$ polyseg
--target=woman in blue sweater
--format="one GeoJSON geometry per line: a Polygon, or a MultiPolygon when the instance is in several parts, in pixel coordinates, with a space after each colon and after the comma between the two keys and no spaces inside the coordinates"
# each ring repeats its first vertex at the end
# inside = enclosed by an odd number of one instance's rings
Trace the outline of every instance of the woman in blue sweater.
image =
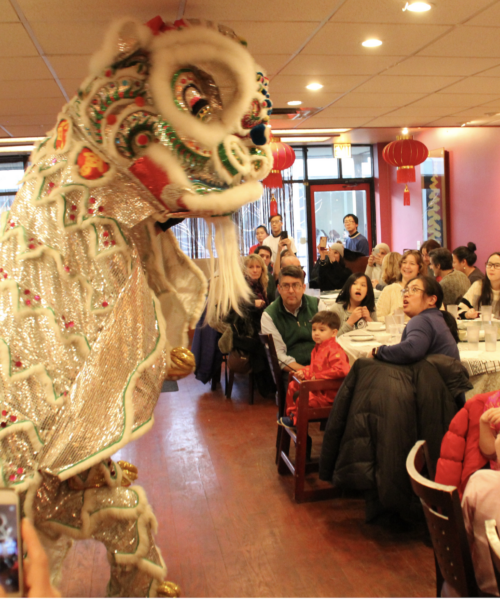
{"type": "Polygon", "coordinates": [[[438,282],[433,278],[426,276],[419,276],[408,282],[407,286],[403,291],[403,311],[410,319],[403,332],[401,343],[390,346],[381,346],[373,350],[373,356],[382,361],[397,364],[409,364],[414,363],[432,354],[442,354],[458,360],[460,359],[457,343],[458,337],[456,323],[453,317],[446,312],[440,310],[443,300],[443,292],[438,282]]]}

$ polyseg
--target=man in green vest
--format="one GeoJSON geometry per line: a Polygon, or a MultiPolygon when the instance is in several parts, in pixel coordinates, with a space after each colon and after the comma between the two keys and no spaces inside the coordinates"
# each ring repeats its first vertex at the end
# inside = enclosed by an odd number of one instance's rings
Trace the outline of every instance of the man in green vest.
{"type": "Polygon", "coordinates": [[[278,358],[283,369],[288,372],[301,369],[305,366],[310,364],[311,352],[315,345],[312,339],[312,331],[311,318],[320,310],[325,310],[326,306],[317,298],[305,294],[304,274],[302,268],[298,266],[287,266],[281,269],[277,286],[279,295],[275,301],[265,309],[261,319],[261,333],[266,334],[272,334],[278,358]]]}

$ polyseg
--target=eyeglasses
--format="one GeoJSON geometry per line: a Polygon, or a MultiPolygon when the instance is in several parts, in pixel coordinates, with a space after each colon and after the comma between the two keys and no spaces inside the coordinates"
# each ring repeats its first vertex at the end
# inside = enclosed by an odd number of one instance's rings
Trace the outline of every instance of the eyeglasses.
{"type": "Polygon", "coordinates": [[[412,296],[417,294],[418,291],[422,292],[426,291],[422,289],[417,287],[412,287],[410,288],[406,288],[401,291],[402,295],[403,296],[407,295],[412,296]]]}
{"type": "Polygon", "coordinates": [[[303,286],[304,285],[298,282],[296,282],[291,284],[287,283],[283,284],[279,284],[282,289],[286,291],[288,291],[291,289],[295,291],[296,291],[300,290],[303,286]]]}
{"type": "Polygon", "coordinates": [[[494,269],[496,270],[500,269],[500,263],[495,263],[487,262],[486,264],[486,268],[494,269]]]}

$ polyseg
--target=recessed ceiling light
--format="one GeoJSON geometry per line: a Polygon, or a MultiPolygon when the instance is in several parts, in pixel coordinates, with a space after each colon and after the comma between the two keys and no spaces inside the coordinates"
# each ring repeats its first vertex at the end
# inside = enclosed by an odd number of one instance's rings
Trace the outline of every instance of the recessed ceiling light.
{"type": "Polygon", "coordinates": [[[320,89],[324,86],[322,84],[318,83],[312,83],[306,86],[307,89],[315,91],[320,89]]]}
{"type": "Polygon", "coordinates": [[[323,142],[329,140],[330,138],[329,136],[323,137],[308,137],[302,136],[304,137],[285,137],[281,138],[283,142],[284,141],[289,143],[312,142],[323,142]]]}
{"type": "Polygon", "coordinates": [[[286,103],[290,106],[297,106],[302,104],[302,102],[300,101],[290,101],[286,103]]]}
{"type": "Polygon", "coordinates": [[[415,12],[424,12],[429,11],[432,7],[431,5],[426,2],[418,1],[414,2],[410,2],[412,3],[407,2],[405,8],[404,6],[403,11],[410,10],[408,11],[415,12]]]}
{"type": "Polygon", "coordinates": [[[408,134],[408,127],[407,129],[406,127],[402,129],[402,134],[404,135],[408,134]]]}
{"type": "Polygon", "coordinates": [[[382,41],[381,41],[377,39],[369,39],[362,42],[362,46],[367,47],[377,47],[381,45],[382,45],[382,41]]]}

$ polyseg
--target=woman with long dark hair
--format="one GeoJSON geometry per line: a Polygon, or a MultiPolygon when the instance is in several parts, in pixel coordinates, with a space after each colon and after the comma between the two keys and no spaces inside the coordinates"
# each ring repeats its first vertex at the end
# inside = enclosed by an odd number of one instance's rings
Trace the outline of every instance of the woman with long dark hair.
{"type": "Polygon", "coordinates": [[[455,270],[464,272],[467,276],[471,284],[472,284],[476,281],[483,279],[485,275],[481,270],[474,266],[477,259],[476,250],[476,245],[470,241],[466,246],[459,246],[452,252],[453,258],[453,267],[455,270]]]}
{"type": "Polygon", "coordinates": [[[332,312],[336,312],[340,318],[340,327],[337,336],[340,336],[354,329],[360,329],[365,327],[368,322],[377,321],[377,316],[375,308],[375,301],[372,283],[368,276],[363,273],[353,274],[348,278],[339,295],[335,304],[331,309],[332,312]]]}
{"type": "Polygon", "coordinates": [[[463,297],[459,307],[459,314],[462,318],[469,319],[474,319],[478,317],[482,306],[492,306],[494,315],[500,314],[500,252],[495,252],[489,256],[486,265],[486,275],[484,279],[475,281],[463,297]]]}

